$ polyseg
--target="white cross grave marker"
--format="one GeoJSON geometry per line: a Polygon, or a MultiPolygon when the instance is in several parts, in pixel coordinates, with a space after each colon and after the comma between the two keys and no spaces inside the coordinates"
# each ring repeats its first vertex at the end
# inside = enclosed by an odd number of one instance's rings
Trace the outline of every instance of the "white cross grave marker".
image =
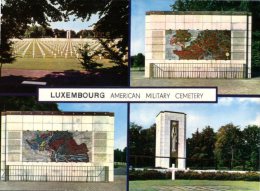
{"type": "Polygon", "coordinates": [[[174,165],[173,163],[171,168],[169,168],[172,172],[172,180],[175,180],[175,172],[177,168],[175,168],[175,163],[174,165]]]}

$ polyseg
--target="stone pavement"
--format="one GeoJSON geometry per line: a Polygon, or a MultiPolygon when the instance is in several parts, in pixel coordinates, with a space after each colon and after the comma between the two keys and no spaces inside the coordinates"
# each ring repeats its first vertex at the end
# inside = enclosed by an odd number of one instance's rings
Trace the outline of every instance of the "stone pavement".
{"type": "Polygon", "coordinates": [[[115,181],[111,183],[97,182],[44,182],[17,182],[19,181],[14,182],[8,181],[10,182],[4,182],[0,181],[0,191],[126,191],[126,177],[125,175],[123,176],[115,176],[115,181]]]}
{"type": "Polygon", "coordinates": [[[150,87],[218,87],[218,94],[233,95],[260,95],[260,77],[256,78],[248,79],[154,79],[144,78],[144,72],[135,71],[131,71],[131,86],[138,86],[143,87],[141,86],[150,87]]]}
{"type": "Polygon", "coordinates": [[[230,191],[229,187],[227,186],[161,186],[159,187],[152,187],[156,190],[161,191],[230,191]]]}

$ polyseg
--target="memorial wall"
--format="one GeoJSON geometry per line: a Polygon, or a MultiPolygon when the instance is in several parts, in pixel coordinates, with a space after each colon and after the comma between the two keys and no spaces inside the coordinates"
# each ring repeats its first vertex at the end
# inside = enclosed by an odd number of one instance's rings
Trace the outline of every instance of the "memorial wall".
{"type": "Polygon", "coordinates": [[[145,77],[164,78],[251,78],[251,37],[252,19],[250,14],[245,12],[172,12],[168,11],[162,12],[156,11],[146,12],[145,57],[145,77]]]}
{"type": "Polygon", "coordinates": [[[114,177],[114,114],[101,112],[75,113],[47,112],[3,112],[1,119],[1,180],[52,181],[113,181],[114,177]]]}

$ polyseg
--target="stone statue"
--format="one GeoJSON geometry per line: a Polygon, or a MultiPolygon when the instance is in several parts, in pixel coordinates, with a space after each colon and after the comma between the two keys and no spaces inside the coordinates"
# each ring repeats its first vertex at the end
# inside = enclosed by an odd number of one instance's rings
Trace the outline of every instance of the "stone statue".
{"type": "Polygon", "coordinates": [[[172,146],[172,152],[176,152],[177,150],[176,146],[177,140],[177,123],[176,122],[172,122],[171,131],[171,136],[172,144],[171,142],[172,146]]]}

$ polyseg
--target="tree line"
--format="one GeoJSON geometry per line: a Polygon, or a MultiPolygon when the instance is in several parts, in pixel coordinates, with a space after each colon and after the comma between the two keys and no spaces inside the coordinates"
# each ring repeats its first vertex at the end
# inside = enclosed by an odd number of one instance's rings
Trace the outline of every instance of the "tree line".
{"type": "MultiPolygon", "coordinates": [[[[67,30],[61,29],[53,29],[49,27],[46,27],[35,25],[31,26],[29,26],[26,30],[22,38],[60,38],[66,38],[67,36],[67,30]]],[[[71,36],[71,38],[91,38],[104,37],[109,36],[109,33],[95,32],[94,30],[90,30],[84,29],[77,32],[73,30],[70,30],[71,36]]]]}
{"type": "MultiPolygon", "coordinates": [[[[220,127],[216,133],[213,128],[209,126],[204,127],[201,131],[197,130],[191,137],[186,140],[187,158],[187,167],[197,169],[226,169],[249,170],[259,170],[260,168],[259,164],[260,148],[260,126],[254,125],[248,125],[243,129],[231,123],[229,123],[220,127]]],[[[154,167],[155,159],[155,153],[156,125],[154,124],[149,128],[145,129],[141,126],[131,122],[129,130],[129,153],[130,165],[142,167],[147,166],[154,167]]]]}

